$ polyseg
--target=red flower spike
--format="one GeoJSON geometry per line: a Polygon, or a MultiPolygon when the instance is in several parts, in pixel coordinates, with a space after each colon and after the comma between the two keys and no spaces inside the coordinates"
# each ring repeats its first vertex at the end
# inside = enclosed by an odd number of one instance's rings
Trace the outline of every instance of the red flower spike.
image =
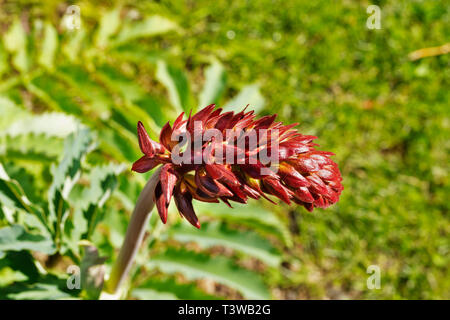
{"type": "Polygon", "coordinates": [[[193,207],[192,200],[216,203],[220,200],[232,208],[230,201],[246,203],[249,198],[258,199],[262,197],[272,202],[269,196],[274,196],[289,204],[293,202],[303,206],[310,212],[316,207],[325,208],[337,202],[343,189],[342,178],[337,165],[330,158],[334,153],[316,150],[317,144],[313,143],[315,136],[301,134],[294,128],[297,124],[284,125],[280,122],[275,122],[276,115],[270,115],[257,119],[253,111],[229,112],[223,113],[221,108],[215,109],[215,105],[210,105],[194,114],[190,113],[187,120],[183,120],[184,113],[180,114],[172,125],[166,123],[161,130],[159,143],[151,140],[142,123],[138,121],[138,140],[143,156],[133,164],[132,170],[141,173],[151,170],[161,164],[160,180],[153,195],[161,220],[166,224],[168,207],[172,197],[182,217],[186,218],[191,224],[198,228],[200,224],[193,207]],[[172,141],[172,135],[187,135],[190,139],[188,146],[198,145],[201,149],[190,150],[185,151],[187,161],[177,162],[173,154],[178,141],[172,141]],[[211,128],[222,134],[222,138],[214,136],[207,140],[203,139],[203,133],[211,128]],[[274,151],[278,157],[277,162],[256,160],[263,154],[271,155],[274,151]],[[256,145],[250,146],[251,139],[246,139],[244,133],[251,133],[251,129],[256,131],[256,145]],[[240,134],[235,137],[226,137],[229,131],[240,134]],[[231,152],[235,152],[232,157],[224,156],[231,152]],[[216,150],[222,150],[223,158],[218,158],[221,154],[216,150]],[[200,128],[200,132],[194,132],[196,128],[200,128]]]}

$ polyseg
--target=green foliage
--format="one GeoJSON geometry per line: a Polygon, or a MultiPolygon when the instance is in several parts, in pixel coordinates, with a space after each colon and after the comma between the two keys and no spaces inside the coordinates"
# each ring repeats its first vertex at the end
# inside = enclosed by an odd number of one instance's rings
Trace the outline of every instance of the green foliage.
{"type": "Polygon", "coordinates": [[[28,233],[22,226],[17,224],[12,225],[0,229],[0,255],[2,255],[2,252],[9,251],[18,251],[27,250],[41,252],[47,254],[53,254],[56,249],[53,242],[41,235],[28,233]]]}

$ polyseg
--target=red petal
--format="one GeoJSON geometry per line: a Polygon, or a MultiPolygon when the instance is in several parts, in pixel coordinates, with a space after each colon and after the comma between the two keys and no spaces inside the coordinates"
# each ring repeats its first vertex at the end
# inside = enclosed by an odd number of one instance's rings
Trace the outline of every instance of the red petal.
{"type": "Polygon", "coordinates": [[[197,228],[200,228],[200,224],[192,206],[192,198],[191,194],[186,192],[187,193],[182,194],[181,192],[175,192],[174,197],[176,205],[179,211],[191,224],[197,228]]]}
{"type": "Polygon", "coordinates": [[[310,182],[304,177],[292,166],[286,163],[281,163],[279,167],[280,172],[280,176],[285,183],[290,186],[294,188],[301,187],[306,187],[310,185],[310,182]]]}
{"type": "Polygon", "coordinates": [[[233,193],[229,190],[223,185],[220,182],[216,181],[209,176],[205,174],[202,173],[201,170],[197,170],[195,174],[195,178],[196,184],[198,188],[209,196],[213,197],[214,195],[215,197],[222,196],[233,196],[233,193]]]}
{"type": "Polygon", "coordinates": [[[222,132],[226,129],[229,128],[228,125],[230,121],[233,117],[233,112],[227,112],[223,114],[222,114],[218,120],[215,126],[215,128],[222,132]]]}
{"type": "Polygon", "coordinates": [[[269,116],[265,116],[261,118],[254,122],[255,129],[267,129],[274,121],[277,115],[275,114],[276,115],[269,116]]]}
{"type": "Polygon", "coordinates": [[[300,200],[307,203],[312,203],[314,202],[314,198],[313,197],[309,191],[308,188],[304,187],[301,187],[295,190],[295,197],[300,200]]]}
{"type": "Polygon", "coordinates": [[[177,144],[177,141],[172,141],[171,137],[173,132],[169,122],[167,122],[163,127],[161,130],[159,141],[169,150],[172,150],[172,147],[177,144]]]}
{"type": "Polygon", "coordinates": [[[325,201],[322,196],[319,196],[314,202],[314,206],[317,207],[322,208],[326,208],[328,206],[326,202],[325,201]]]}
{"type": "Polygon", "coordinates": [[[212,197],[208,195],[202,191],[198,188],[193,192],[191,192],[193,198],[200,201],[204,202],[213,203],[217,203],[219,202],[217,198],[218,197],[212,197]]]}
{"type": "Polygon", "coordinates": [[[162,222],[165,224],[167,222],[168,208],[168,204],[167,200],[164,195],[161,188],[161,183],[158,183],[155,189],[154,200],[156,204],[157,209],[162,222]]]}
{"type": "Polygon", "coordinates": [[[265,177],[269,177],[278,178],[278,176],[272,171],[267,167],[262,164],[258,159],[256,164],[245,164],[241,165],[241,167],[245,173],[246,173],[251,177],[256,179],[260,179],[265,177]],[[265,170],[263,172],[263,169],[267,169],[265,170]]]}
{"type": "Polygon", "coordinates": [[[314,193],[321,194],[325,194],[327,193],[327,189],[325,183],[316,175],[315,174],[305,177],[311,182],[311,186],[309,187],[314,193]]]}
{"type": "Polygon", "coordinates": [[[290,204],[290,199],[293,195],[292,191],[291,191],[280,183],[281,182],[277,180],[272,178],[265,178],[262,180],[265,186],[270,190],[272,194],[276,196],[283,201],[288,204],[290,204]]]}
{"type": "Polygon", "coordinates": [[[139,121],[137,127],[139,144],[141,151],[145,154],[150,157],[154,157],[155,151],[151,142],[151,140],[141,121],[139,121]]]}
{"type": "MultiPolygon", "coordinates": [[[[235,197],[240,199],[244,202],[241,203],[246,203],[247,199],[247,195],[246,194],[243,190],[242,185],[229,185],[228,183],[228,188],[233,192],[232,197],[231,197],[228,199],[236,201],[238,200],[234,200],[235,197]]],[[[238,201],[238,202],[242,202],[240,201],[238,201]]]]}
{"type": "Polygon", "coordinates": [[[304,206],[309,212],[312,212],[314,208],[314,205],[311,203],[305,203],[304,206]]]}
{"type": "Polygon", "coordinates": [[[193,116],[192,117],[192,122],[197,121],[202,121],[202,123],[206,123],[204,122],[211,116],[212,112],[215,107],[215,104],[210,104],[212,105],[209,105],[198,112],[193,116]]]}
{"type": "Polygon", "coordinates": [[[205,166],[206,170],[210,176],[214,179],[220,180],[230,185],[239,185],[239,181],[232,171],[226,165],[214,164],[206,164],[205,166]]]}
{"type": "Polygon", "coordinates": [[[160,174],[160,178],[162,191],[167,202],[168,203],[170,202],[172,195],[174,187],[178,179],[177,175],[174,172],[172,164],[165,164],[162,168],[160,174]]]}
{"type": "Polygon", "coordinates": [[[139,173],[144,173],[154,168],[155,167],[161,163],[158,160],[154,159],[150,159],[149,157],[145,155],[135,162],[133,163],[132,170],[139,173]]]}
{"type": "Polygon", "coordinates": [[[320,169],[316,174],[321,178],[325,180],[333,180],[338,176],[335,173],[329,170],[324,169],[320,169]]]}
{"type": "Polygon", "coordinates": [[[319,165],[314,159],[306,157],[299,157],[295,162],[295,167],[301,172],[309,173],[310,172],[314,172],[320,170],[319,165]]]}
{"type": "Polygon", "coordinates": [[[231,204],[229,203],[228,199],[224,197],[220,197],[220,198],[228,207],[233,208],[231,204]]]}
{"type": "Polygon", "coordinates": [[[252,188],[245,184],[242,185],[243,190],[247,195],[248,196],[254,199],[259,199],[261,195],[260,193],[252,188]]]}
{"type": "Polygon", "coordinates": [[[239,197],[240,196],[235,195],[232,197],[227,197],[227,201],[228,200],[244,204],[248,203],[247,202],[247,198],[244,199],[239,197]]]}
{"type": "Polygon", "coordinates": [[[183,119],[182,121],[184,114],[184,112],[182,112],[177,118],[174,123],[173,126],[173,130],[178,129],[178,127],[183,123],[183,119]]]}

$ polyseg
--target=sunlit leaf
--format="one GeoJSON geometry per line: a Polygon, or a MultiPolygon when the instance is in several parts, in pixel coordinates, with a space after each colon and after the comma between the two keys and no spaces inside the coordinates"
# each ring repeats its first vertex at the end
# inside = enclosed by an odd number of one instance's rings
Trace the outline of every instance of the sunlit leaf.
{"type": "Polygon", "coordinates": [[[4,130],[8,127],[14,122],[26,116],[29,116],[31,113],[26,110],[18,105],[13,101],[9,98],[5,96],[0,96],[0,131],[4,130]]]}
{"type": "Polygon", "coordinates": [[[230,260],[224,257],[212,257],[205,255],[183,250],[169,249],[162,254],[155,256],[148,262],[147,266],[151,268],[156,267],[168,274],[176,273],[180,273],[188,279],[193,280],[208,278],[237,290],[247,299],[269,299],[270,295],[268,289],[262,280],[260,275],[251,271],[238,267],[230,260]]]}
{"type": "Polygon", "coordinates": [[[205,81],[202,90],[199,95],[199,109],[213,103],[218,104],[225,90],[226,84],[226,75],[225,70],[222,64],[218,61],[214,59],[210,65],[206,68],[205,75],[205,81]]]}
{"type": "Polygon", "coordinates": [[[258,84],[251,84],[253,85],[248,85],[243,88],[242,89],[237,96],[236,96],[231,100],[226,103],[224,107],[224,111],[238,111],[242,110],[245,106],[249,105],[250,110],[254,110],[255,112],[259,112],[263,108],[265,104],[265,100],[260,91],[260,88],[258,84]]]}
{"type": "MultiPolygon", "coordinates": [[[[86,230],[75,239],[75,241],[84,238],[89,239],[93,232],[96,225],[101,218],[98,211],[102,208],[104,204],[111,195],[117,184],[117,175],[124,171],[126,167],[125,165],[108,164],[103,166],[97,166],[93,168],[86,178],[90,181],[90,186],[83,189],[80,195],[71,200],[77,210],[82,211],[75,214],[81,214],[83,219],[86,221],[86,230]]],[[[76,232],[79,232],[83,229],[75,228],[76,232]]]]}
{"type": "Polygon", "coordinates": [[[201,248],[206,248],[214,246],[224,246],[257,258],[269,265],[274,267],[278,266],[281,261],[281,257],[279,253],[268,241],[252,231],[241,231],[233,230],[225,226],[218,223],[204,223],[199,231],[185,224],[180,224],[171,228],[169,232],[169,236],[180,242],[196,242],[201,248]]]}
{"type": "Polygon", "coordinates": [[[84,41],[87,35],[87,33],[83,27],[80,28],[80,29],[75,32],[72,32],[68,33],[68,36],[67,41],[63,44],[62,51],[68,59],[72,62],[76,62],[80,60],[80,54],[83,44],[84,41]]]}
{"type": "Polygon", "coordinates": [[[126,23],[122,28],[114,42],[114,45],[122,44],[123,43],[140,38],[152,36],[165,33],[177,29],[176,23],[162,16],[155,15],[150,17],[145,18],[141,21],[132,23],[130,22],[126,23]]]}
{"type": "Polygon", "coordinates": [[[47,254],[53,254],[56,248],[52,240],[45,237],[39,234],[34,234],[27,232],[21,225],[15,224],[14,225],[0,228],[0,251],[18,251],[25,250],[36,251],[41,252],[47,254]]]}
{"type": "Polygon", "coordinates": [[[48,137],[55,137],[64,138],[77,130],[80,126],[80,121],[74,117],[59,113],[43,113],[43,114],[25,117],[11,124],[3,133],[9,136],[14,137],[21,135],[32,134],[38,135],[42,134],[48,137]]]}
{"type": "Polygon", "coordinates": [[[95,42],[98,47],[103,47],[107,46],[109,38],[117,32],[121,22],[120,15],[121,8],[117,7],[101,15],[101,17],[98,30],[96,34],[95,42]]]}
{"type": "Polygon", "coordinates": [[[44,214],[40,208],[31,203],[18,182],[10,178],[6,172],[2,164],[0,162],[0,202],[2,206],[15,209],[19,209],[34,215],[38,218],[44,228],[48,227],[44,214]]]}
{"type": "MultiPolygon", "coordinates": [[[[28,277],[21,272],[19,271],[14,270],[10,267],[0,268],[0,288],[3,287],[8,286],[16,282],[24,281],[28,279],[28,277]]],[[[0,259],[2,258],[0,252],[0,259]]]]}
{"type": "Polygon", "coordinates": [[[253,202],[244,205],[244,204],[233,203],[233,210],[221,203],[210,203],[194,202],[194,206],[198,214],[204,214],[231,222],[245,225],[260,231],[266,234],[271,234],[283,240],[286,245],[290,246],[292,243],[291,235],[286,225],[275,213],[260,206],[253,202]]]}
{"type": "Polygon", "coordinates": [[[24,72],[28,70],[28,59],[26,45],[27,47],[27,37],[24,29],[20,20],[17,18],[9,29],[7,33],[5,33],[3,39],[5,48],[14,55],[13,56],[12,62],[15,68],[21,72],[24,72]]]}
{"type": "Polygon", "coordinates": [[[51,70],[53,69],[54,65],[54,60],[58,45],[58,37],[57,32],[53,26],[53,25],[47,22],[44,29],[44,36],[42,46],[38,60],[41,65],[51,70]]]}
{"type": "Polygon", "coordinates": [[[72,134],[65,140],[64,157],[57,167],[53,167],[53,181],[48,193],[49,205],[49,222],[53,227],[56,238],[61,232],[64,221],[67,216],[68,205],[66,200],[73,186],[80,176],[81,164],[82,159],[92,146],[92,137],[88,129],[83,129],[72,134]]]}
{"type": "Polygon", "coordinates": [[[180,70],[172,66],[166,64],[163,60],[159,60],[157,66],[156,78],[165,86],[168,91],[169,95],[169,99],[171,103],[175,108],[178,113],[184,112],[189,112],[189,87],[187,79],[184,73],[180,70]]]}
{"type": "Polygon", "coordinates": [[[7,32],[3,35],[4,46],[9,52],[14,53],[25,49],[27,40],[25,31],[19,19],[16,19],[7,32]]]}

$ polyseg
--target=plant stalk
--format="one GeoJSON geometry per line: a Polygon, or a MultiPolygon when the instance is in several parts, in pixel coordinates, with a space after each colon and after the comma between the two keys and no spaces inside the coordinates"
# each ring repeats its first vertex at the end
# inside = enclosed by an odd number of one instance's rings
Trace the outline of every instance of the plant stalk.
{"type": "Polygon", "coordinates": [[[150,178],[139,196],[128,226],[124,242],[121,248],[119,255],[112,268],[109,279],[106,281],[104,290],[109,294],[117,297],[121,287],[127,277],[137,252],[142,242],[145,233],[145,229],[148,224],[151,212],[154,206],[154,201],[153,197],[156,186],[159,181],[160,169],[159,167],[150,178]]]}

